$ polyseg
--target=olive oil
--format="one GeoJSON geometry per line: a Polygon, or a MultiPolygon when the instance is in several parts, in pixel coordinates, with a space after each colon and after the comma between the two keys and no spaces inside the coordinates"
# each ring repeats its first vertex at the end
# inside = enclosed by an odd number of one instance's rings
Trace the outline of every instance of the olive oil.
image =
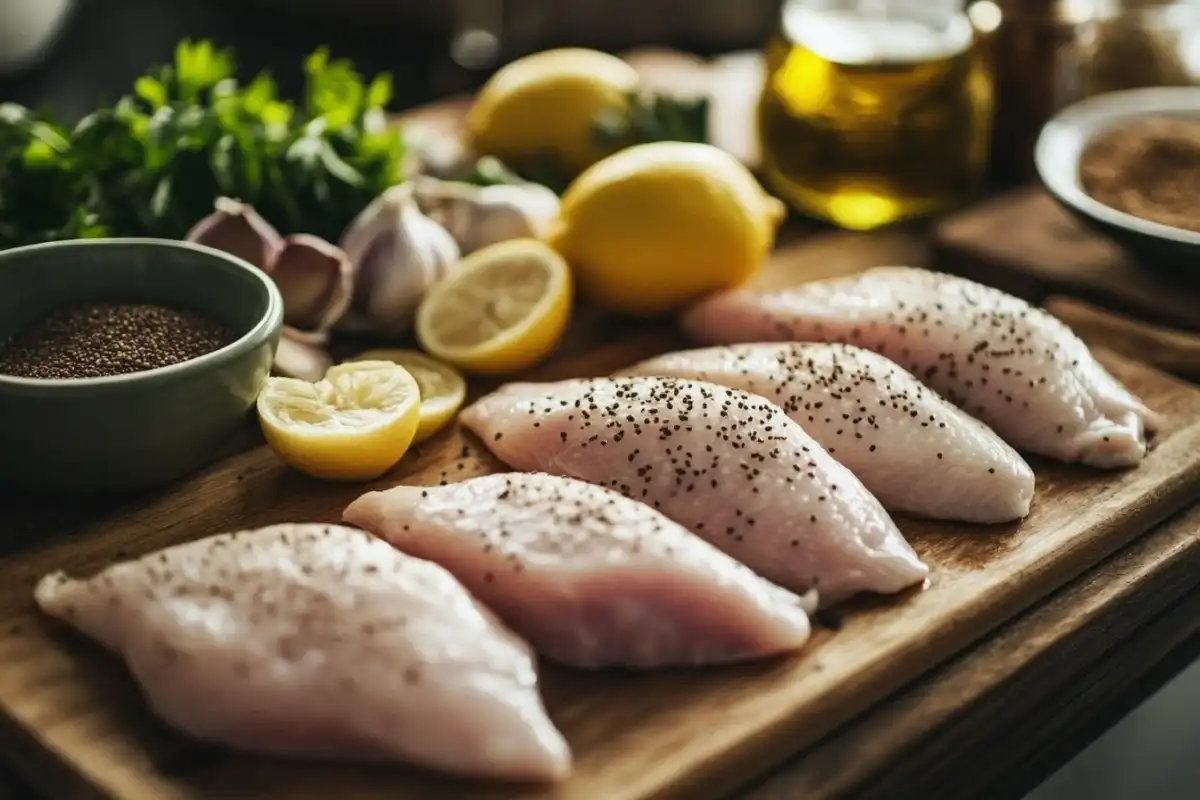
{"type": "Polygon", "coordinates": [[[766,49],[767,76],[759,106],[758,121],[764,176],[772,191],[800,211],[850,229],[870,229],[902,219],[933,214],[961,203],[976,190],[985,171],[989,145],[993,102],[990,75],[970,21],[958,8],[938,13],[933,1],[840,3],[791,0],[784,5],[781,27],[766,49]]]}

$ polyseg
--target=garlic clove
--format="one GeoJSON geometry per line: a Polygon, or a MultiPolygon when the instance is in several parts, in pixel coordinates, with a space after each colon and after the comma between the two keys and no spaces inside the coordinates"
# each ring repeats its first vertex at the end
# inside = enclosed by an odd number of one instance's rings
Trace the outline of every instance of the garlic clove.
{"type": "Polygon", "coordinates": [[[342,241],[342,246],[357,271],[352,305],[342,324],[342,329],[367,330],[392,335],[401,335],[409,331],[417,307],[428,289],[443,278],[459,259],[459,249],[453,238],[443,227],[420,212],[413,198],[408,184],[390,188],[367,207],[351,225],[342,241]]]}
{"type": "Polygon", "coordinates": [[[317,347],[323,347],[329,342],[330,336],[328,331],[318,330],[302,330],[285,324],[282,327],[282,336],[297,342],[317,347]]]}
{"type": "Polygon", "coordinates": [[[352,263],[358,264],[376,237],[393,229],[398,223],[400,213],[405,206],[411,203],[412,185],[407,183],[393,186],[384,191],[356,216],[342,235],[340,246],[352,263]]]}
{"type": "Polygon", "coordinates": [[[476,156],[468,150],[460,135],[443,131],[434,136],[413,140],[406,127],[406,177],[413,179],[422,175],[429,175],[448,180],[466,173],[476,160],[476,156]]]}
{"type": "Polygon", "coordinates": [[[332,356],[322,347],[325,337],[320,334],[315,334],[298,330],[289,326],[284,326],[278,347],[275,354],[273,370],[276,374],[313,382],[321,380],[333,363],[332,356]]]}
{"type": "Polygon", "coordinates": [[[507,204],[521,211],[528,225],[529,235],[535,238],[542,238],[548,230],[552,221],[560,212],[561,204],[560,197],[547,187],[534,183],[518,185],[496,185],[482,188],[480,192],[481,204],[485,206],[499,206],[507,204]]]}
{"type": "Polygon", "coordinates": [[[517,238],[542,238],[559,210],[561,202],[552,190],[538,184],[503,184],[481,187],[461,182],[443,181],[426,175],[414,181],[413,196],[422,212],[445,227],[458,243],[464,255],[490,245],[517,238]]]}
{"type": "Polygon", "coordinates": [[[458,245],[444,228],[420,213],[411,203],[401,211],[397,235],[379,236],[363,256],[362,267],[370,272],[369,290],[363,293],[364,305],[371,318],[380,321],[383,329],[393,333],[407,332],[417,308],[429,288],[441,280],[459,259],[458,245]]]}
{"type": "Polygon", "coordinates": [[[354,286],[354,268],[341,249],[317,237],[305,234],[299,234],[286,237],[269,270],[284,299],[285,323],[304,330],[326,331],[343,316],[350,304],[354,286]]]}
{"type": "Polygon", "coordinates": [[[214,203],[214,212],[193,226],[186,236],[186,241],[202,244],[231,254],[244,260],[265,271],[269,269],[283,244],[283,239],[276,229],[255,211],[252,206],[227,197],[218,197],[214,203]]]}
{"type": "Polygon", "coordinates": [[[477,187],[463,182],[442,180],[425,174],[412,181],[412,197],[419,211],[445,228],[456,242],[464,255],[475,249],[471,229],[474,222],[477,187]]]}

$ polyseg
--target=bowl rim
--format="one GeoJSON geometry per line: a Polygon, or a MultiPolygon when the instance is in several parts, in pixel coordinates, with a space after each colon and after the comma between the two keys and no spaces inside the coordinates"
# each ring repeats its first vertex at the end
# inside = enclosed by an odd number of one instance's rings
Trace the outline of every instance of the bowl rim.
{"type": "Polygon", "coordinates": [[[1079,174],[1079,161],[1085,147],[1098,135],[1118,125],[1145,117],[1158,115],[1200,117],[1200,86],[1180,87],[1148,87],[1108,92],[1084,99],[1061,109],[1041,129],[1034,150],[1035,167],[1043,186],[1061,202],[1095,221],[1135,234],[1200,248],[1200,233],[1146,220],[1103,204],[1084,192],[1079,174]]]}
{"type": "Polygon", "coordinates": [[[249,274],[265,289],[267,300],[266,307],[256,323],[240,337],[220,348],[188,360],[144,371],[100,377],[51,379],[22,377],[0,374],[0,387],[41,392],[83,388],[126,387],[161,383],[195,371],[218,368],[231,362],[266,341],[282,327],[284,312],[283,298],[274,281],[262,270],[241,258],[209,246],[185,241],[159,238],[112,237],[89,239],[72,239],[32,244],[0,251],[0,270],[6,258],[16,255],[59,249],[133,246],[151,249],[176,249],[220,260],[249,274]]]}

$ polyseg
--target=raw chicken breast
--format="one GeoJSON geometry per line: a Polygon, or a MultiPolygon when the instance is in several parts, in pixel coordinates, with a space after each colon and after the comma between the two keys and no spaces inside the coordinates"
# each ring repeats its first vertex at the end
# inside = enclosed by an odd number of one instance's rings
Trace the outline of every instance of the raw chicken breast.
{"type": "Polygon", "coordinates": [[[601,487],[568,478],[542,474],[513,473],[484,476],[436,488],[402,487],[363,495],[345,510],[344,519],[381,537],[410,554],[442,564],[540,653],[564,664],[588,668],[616,666],[641,668],[743,661],[797,649],[808,639],[810,602],[772,584],[648,506],[601,487]]]}
{"type": "Polygon", "coordinates": [[[1034,473],[1019,455],[986,426],[945,401],[896,364],[872,352],[842,344],[765,344],[727,346],[677,352],[648,360],[621,371],[621,375],[652,375],[702,380],[763,395],[779,405],[836,459],[851,470],[888,510],[935,518],[987,523],[1011,521],[1028,515],[1034,488],[1034,473]]]}
{"type": "Polygon", "coordinates": [[[892,593],[921,582],[928,572],[879,503],[845,467],[835,461],[777,406],[758,396],[705,382],[638,377],[508,384],[464,410],[459,418],[503,461],[516,469],[568,476],[611,487],[626,496],[646,502],[775,583],[801,593],[816,587],[823,606],[859,592],[892,593]]]}
{"type": "Polygon", "coordinates": [[[155,712],[193,737],[245,749],[290,755],[402,760],[463,775],[544,781],[564,777],[571,765],[567,745],[546,714],[537,692],[535,662],[527,644],[503,627],[443,567],[402,554],[384,542],[345,526],[287,524],[202,539],[109,567],[90,579],[76,580],[57,572],[41,579],[34,594],[41,608],[124,657],[155,712]]]}
{"type": "Polygon", "coordinates": [[[1148,437],[1157,426],[1156,416],[1124,388],[1094,358],[1084,343],[1064,324],[1046,312],[1005,293],[962,278],[914,268],[884,267],[846,278],[818,281],[787,290],[759,293],[739,289],[715,295],[684,313],[681,325],[695,341],[705,344],[791,340],[851,343],[891,357],[953,403],[982,420],[1016,448],[1069,462],[1081,462],[1104,469],[1137,465],[1145,455],[1148,437]]]}

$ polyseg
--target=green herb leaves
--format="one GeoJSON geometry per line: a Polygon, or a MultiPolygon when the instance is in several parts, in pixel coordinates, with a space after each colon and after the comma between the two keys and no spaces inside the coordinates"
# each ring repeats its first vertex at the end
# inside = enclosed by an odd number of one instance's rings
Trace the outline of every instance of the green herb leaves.
{"type": "Polygon", "coordinates": [[[132,94],[84,119],[70,132],[16,105],[0,107],[0,248],[49,239],[94,235],[183,237],[193,224],[210,213],[216,196],[231,196],[251,204],[280,229],[308,233],[336,241],[354,216],[385,189],[402,180],[403,143],[399,132],[386,124],[386,106],[391,98],[391,79],[384,74],[366,82],[347,60],[333,59],[322,49],[306,59],[304,102],[298,107],[278,97],[274,81],[265,73],[239,86],[232,52],[215,48],[211,42],[182,41],[173,60],[136,80],[132,94]]]}
{"type": "MultiPolygon", "coordinates": [[[[593,121],[591,134],[598,143],[615,151],[638,144],[661,141],[708,143],[709,136],[708,123],[710,102],[707,97],[688,99],[638,91],[629,95],[627,107],[616,107],[603,109],[593,121]]],[[[466,166],[462,174],[453,177],[476,185],[485,186],[500,183],[517,183],[529,181],[543,185],[560,195],[570,182],[552,156],[531,155],[522,160],[519,166],[507,165],[491,156],[484,156],[466,166]]]]}
{"type": "Polygon", "coordinates": [[[40,118],[28,109],[12,103],[0,104],[0,248],[49,241],[61,238],[103,235],[106,231],[90,208],[88,188],[79,181],[66,130],[40,118]]]}
{"type": "Polygon", "coordinates": [[[693,99],[676,98],[664,95],[635,92],[628,97],[629,109],[609,109],[599,115],[593,125],[593,135],[597,141],[611,147],[625,147],[637,144],[661,141],[708,143],[709,100],[706,96],[693,99]]]}

